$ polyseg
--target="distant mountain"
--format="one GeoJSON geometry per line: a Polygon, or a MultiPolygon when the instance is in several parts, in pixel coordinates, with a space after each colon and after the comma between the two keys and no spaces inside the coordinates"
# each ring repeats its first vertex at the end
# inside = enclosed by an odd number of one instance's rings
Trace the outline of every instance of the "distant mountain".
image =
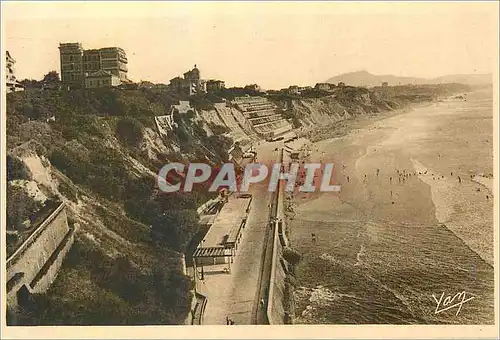
{"type": "Polygon", "coordinates": [[[452,75],[441,76],[437,78],[429,79],[413,77],[402,77],[391,75],[374,75],[366,71],[357,71],[342,74],[331,78],[325,82],[335,84],[342,82],[347,85],[358,86],[364,86],[368,87],[379,86],[384,82],[386,82],[390,85],[409,84],[429,84],[452,83],[458,83],[470,85],[491,84],[492,82],[492,74],[474,74],[452,75]]]}

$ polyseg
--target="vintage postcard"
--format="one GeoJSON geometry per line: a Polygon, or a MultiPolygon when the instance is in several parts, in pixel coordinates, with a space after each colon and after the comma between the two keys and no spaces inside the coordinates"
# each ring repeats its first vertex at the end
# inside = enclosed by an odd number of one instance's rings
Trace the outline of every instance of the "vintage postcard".
{"type": "Polygon", "coordinates": [[[499,2],[99,2],[46,2],[2,1],[2,73],[2,233],[2,338],[332,338],[498,338],[498,124],[499,2]]]}

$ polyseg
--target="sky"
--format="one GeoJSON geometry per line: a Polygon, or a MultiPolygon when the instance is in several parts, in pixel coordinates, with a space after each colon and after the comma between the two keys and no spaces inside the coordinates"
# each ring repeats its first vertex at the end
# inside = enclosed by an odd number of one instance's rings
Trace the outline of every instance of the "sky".
{"type": "Polygon", "coordinates": [[[375,74],[388,74],[431,78],[447,74],[494,73],[498,62],[498,2],[482,3],[451,2],[445,3],[378,3],[314,2],[310,3],[200,2],[9,2],[2,2],[2,50],[8,50],[16,61],[17,79],[31,78],[40,79],[50,70],[59,70],[59,42],[81,42],[86,49],[114,46],[125,48],[128,58],[129,78],[135,81],[146,80],[162,84],[197,65],[204,79],[224,79],[227,86],[241,86],[255,82],[266,89],[276,89],[293,85],[313,85],[341,73],[362,70],[375,74]]]}

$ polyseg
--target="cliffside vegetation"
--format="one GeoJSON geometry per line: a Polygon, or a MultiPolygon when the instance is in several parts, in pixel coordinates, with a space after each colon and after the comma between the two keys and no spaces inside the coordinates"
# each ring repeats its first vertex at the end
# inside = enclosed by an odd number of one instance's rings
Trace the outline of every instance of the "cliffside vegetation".
{"type": "Polygon", "coordinates": [[[291,121],[296,128],[304,128],[302,133],[313,141],[333,137],[337,134],[342,135],[347,127],[345,121],[356,117],[375,116],[385,112],[403,108],[412,104],[429,102],[454,93],[470,91],[471,87],[461,84],[441,84],[437,85],[411,85],[375,87],[370,89],[366,88],[349,86],[336,86],[332,92],[313,92],[309,91],[303,94],[292,94],[277,93],[269,96],[282,110],[285,117],[291,121]]]}
{"type": "Polygon", "coordinates": [[[164,114],[176,100],[183,99],[154,89],[130,90],[107,89],[62,91],[37,89],[24,92],[11,93],[7,96],[8,196],[8,229],[30,229],[21,223],[39,210],[41,204],[20,187],[13,186],[13,181],[21,179],[27,182],[38,182],[38,188],[45,196],[57,196],[67,201],[69,219],[78,226],[75,242],[56,280],[47,293],[34,297],[31,302],[23,307],[21,314],[9,319],[9,324],[72,324],[76,325],[99,324],[182,324],[190,309],[192,282],[182,272],[181,257],[191,239],[199,230],[196,208],[214,195],[199,187],[191,194],[159,194],[156,189],[155,175],[167,161],[207,161],[216,164],[228,159],[227,151],[232,141],[219,132],[213,131],[193,114],[173,117],[179,126],[171,131],[167,139],[161,139],[155,131],[154,116],[164,114]],[[51,183],[40,183],[40,178],[50,177],[51,183]],[[44,166],[34,166],[33,159],[39,160],[44,166]]]}

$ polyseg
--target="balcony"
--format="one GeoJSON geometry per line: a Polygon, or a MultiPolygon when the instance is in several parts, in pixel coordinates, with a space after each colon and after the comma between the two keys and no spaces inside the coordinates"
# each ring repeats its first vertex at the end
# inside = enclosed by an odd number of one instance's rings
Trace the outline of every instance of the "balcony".
{"type": "Polygon", "coordinates": [[[123,63],[119,63],[119,66],[118,66],[121,71],[128,72],[128,68],[126,64],[123,63]]]}

